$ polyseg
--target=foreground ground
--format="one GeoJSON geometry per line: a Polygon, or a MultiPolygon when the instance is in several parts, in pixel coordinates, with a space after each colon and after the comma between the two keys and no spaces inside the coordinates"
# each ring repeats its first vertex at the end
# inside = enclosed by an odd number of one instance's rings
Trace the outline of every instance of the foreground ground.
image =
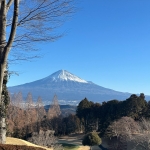
{"type": "MultiPolygon", "coordinates": [[[[87,146],[82,146],[81,141],[81,137],[80,135],[78,136],[69,137],[67,136],[63,137],[58,141],[61,143],[67,143],[77,145],[79,145],[79,148],[76,150],[89,150],[89,147],[87,146]]],[[[53,150],[50,148],[48,148],[36,145],[31,143],[24,140],[19,139],[10,137],[7,137],[6,144],[19,145],[23,145],[37,147],[43,148],[47,150],[53,150]]]]}
{"type": "MultiPolygon", "coordinates": [[[[70,144],[79,145],[80,146],[78,150],[90,150],[90,147],[88,146],[84,146],[82,145],[82,141],[84,134],[72,134],[74,135],[64,136],[60,138],[59,138],[58,142],[61,143],[66,143],[70,144]]],[[[102,150],[97,146],[93,146],[92,150],[102,150]]]]}
{"type": "Polygon", "coordinates": [[[43,148],[47,150],[52,150],[52,149],[40,146],[33,144],[24,140],[19,139],[10,137],[7,137],[6,142],[6,144],[19,145],[24,145],[28,146],[39,147],[43,148]]]}

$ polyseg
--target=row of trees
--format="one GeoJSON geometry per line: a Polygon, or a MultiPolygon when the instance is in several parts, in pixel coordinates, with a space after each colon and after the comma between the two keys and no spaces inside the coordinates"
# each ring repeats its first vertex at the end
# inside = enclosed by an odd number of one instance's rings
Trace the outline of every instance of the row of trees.
{"type": "MultiPolygon", "coordinates": [[[[148,141],[150,134],[149,127],[150,129],[150,122],[148,121],[150,112],[150,103],[145,100],[144,94],[141,94],[138,96],[134,94],[127,99],[123,101],[113,100],[106,102],[101,103],[103,104],[95,103],[90,101],[86,98],[81,101],[77,107],[76,116],[71,114],[67,117],[63,117],[59,114],[54,116],[56,106],[54,107],[50,106],[51,111],[50,111],[46,112],[42,103],[41,98],[38,98],[37,102],[38,103],[34,104],[32,99],[32,95],[29,93],[25,102],[22,101],[22,95],[20,92],[16,95],[14,95],[8,108],[8,127],[10,135],[17,137],[22,138],[28,139],[33,132],[46,131],[51,130],[55,131],[55,135],[67,135],[73,133],[78,133],[83,132],[88,133],[92,131],[98,131],[101,137],[109,138],[108,142],[109,148],[113,150],[121,148],[122,150],[127,149],[128,146],[132,147],[132,149],[142,146],[146,148],[150,148],[148,141]],[[50,112],[54,115],[48,115],[46,115],[50,112]]],[[[55,101],[53,104],[57,103],[56,97],[54,97],[55,101]]]]}
{"type": "MultiPolygon", "coordinates": [[[[99,131],[102,137],[105,134],[108,127],[112,122],[121,118],[122,117],[127,116],[132,118],[135,120],[140,120],[142,117],[149,118],[150,111],[149,106],[150,108],[149,102],[148,102],[143,98],[145,98],[143,93],[139,96],[138,96],[134,94],[132,95],[127,99],[123,101],[113,100],[106,102],[101,103],[103,104],[95,103],[94,103],[90,101],[86,98],[80,102],[78,106],[77,105],[76,115],[70,115],[67,117],[63,118],[58,111],[54,111],[56,110],[56,106],[52,108],[51,106],[48,112],[45,111],[41,98],[38,98],[36,105],[33,102],[31,94],[29,93],[27,97],[26,102],[22,102],[21,93],[17,93],[18,96],[14,96],[12,97],[16,97],[16,103],[13,99],[12,101],[12,105],[9,106],[8,113],[8,117],[9,126],[14,127],[10,130],[13,131],[13,128],[20,129],[25,128],[23,127],[29,128],[29,125],[31,125],[35,126],[31,128],[41,129],[39,128],[47,129],[51,129],[55,130],[55,134],[59,135],[63,135],[78,132],[82,132],[99,131]],[[20,111],[19,113],[17,112],[20,111]],[[35,124],[36,121],[36,126],[35,124]]],[[[30,129],[30,133],[32,131],[34,131],[30,129]]]]}
{"type": "MultiPolygon", "coordinates": [[[[41,96],[40,98],[39,96],[36,103],[33,102],[32,95],[31,93],[28,93],[26,100],[27,101],[23,101],[22,93],[20,91],[18,94],[14,94],[10,100],[10,102],[8,106],[7,114],[8,132],[9,135],[19,136],[26,135],[30,133],[35,130],[37,131],[40,130],[40,125],[43,120],[47,119],[51,119],[53,117],[51,116],[56,117],[60,115],[60,110],[59,105],[55,104],[53,104],[55,100],[54,98],[51,105],[47,113],[42,102],[41,96]],[[56,109],[57,107],[59,111],[56,111],[56,109]],[[23,131],[25,133],[22,133],[23,131]],[[23,135],[18,135],[21,134],[23,135]],[[21,133],[19,133],[20,131],[21,133]],[[55,110],[54,109],[55,107],[55,110]],[[52,112],[54,113],[51,113],[52,112]]],[[[53,97],[56,98],[56,95],[53,97]]]]}
{"type": "Polygon", "coordinates": [[[77,108],[77,114],[76,114],[80,119],[81,125],[85,126],[84,127],[84,132],[90,132],[94,130],[98,131],[100,133],[99,136],[102,136],[107,141],[109,150],[124,150],[129,149],[133,150],[138,149],[150,149],[149,139],[150,135],[150,101],[146,101],[143,93],[142,93],[138,96],[134,94],[133,94],[127,99],[123,101],[113,100],[111,100],[107,102],[103,102],[102,104],[96,103],[94,103],[90,101],[86,98],[80,102],[77,108]]]}
{"type": "Polygon", "coordinates": [[[50,109],[46,111],[42,102],[42,98],[38,97],[37,102],[34,103],[32,98],[32,94],[28,93],[26,100],[23,100],[23,97],[21,92],[18,93],[11,96],[9,106],[8,104],[7,117],[7,134],[10,136],[18,137],[19,138],[28,139],[33,132],[37,132],[44,130],[44,131],[48,130],[52,130],[55,131],[55,135],[67,135],[73,133],[78,133],[80,132],[84,129],[81,125],[80,119],[75,115],[70,114],[66,117],[63,117],[63,113],[61,116],[61,113],[57,98],[57,96],[55,95],[49,108],[50,109]]]}
{"type": "Polygon", "coordinates": [[[46,120],[42,121],[41,126],[42,129],[46,130],[48,129],[53,130],[55,131],[55,135],[59,136],[64,135],[68,135],[74,133],[80,133],[81,131],[80,123],[80,119],[75,115],[70,114],[70,115],[66,117],[58,116],[60,117],[55,117],[51,119],[44,119],[46,120]]]}
{"type": "Polygon", "coordinates": [[[140,96],[133,94],[127,99],[123,101],[113,100],[111,100],[107,102],[103,102],[102,104],[96,103],[94,103],[90,101],[86,98],[80,102],[77,108],[76,114],[80,119],[81,123],[84,127],[85,131],[86,132],[94,130],[100,131],[100,132],[102,136],[105,132],[107,128],[113,121],[121,118],[122,117],[127,116],[133,118],[134,120],[138,120],[143,117],[148,118],[150,117],[150,107],[149,102],[146,101],[143,93],[141,93],[140,96]]]}

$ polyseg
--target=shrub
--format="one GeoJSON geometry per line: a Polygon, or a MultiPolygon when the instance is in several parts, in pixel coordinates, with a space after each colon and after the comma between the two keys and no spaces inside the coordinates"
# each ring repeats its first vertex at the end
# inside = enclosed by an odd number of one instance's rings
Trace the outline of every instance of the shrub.
{"type": "Polygon", "coordinates": [[[86,134],[83,139],[82,143],[83,145],[87,145],[91,147],[89,148],[92,149],[92,146],[96,145],[100,145],[102,143],[101,139],[96,132],[92,132],[87,134],[86,134]]]}

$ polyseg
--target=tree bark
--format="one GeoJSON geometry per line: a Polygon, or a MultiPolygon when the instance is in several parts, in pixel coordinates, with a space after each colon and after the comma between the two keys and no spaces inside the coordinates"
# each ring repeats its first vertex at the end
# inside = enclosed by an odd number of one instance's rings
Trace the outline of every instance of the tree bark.
{"type": "Polygon", "coordinates": [[[1,107],[0,112],[0,143],[5,144],[6,142],[6,123],[5,119],[6,115],[4,112],[5,112],[5,105],[2,93],[3,87],[4,72],[6,68],[7,58],[15,36],[17,24],[18,16],[18,12],[19,0],[14,0],[14,8],[13,19],[11,29],[10,35],[8,41],[6,45],[6,19],[8,7],[12,4],[12,0],[8,1],[10,2],[8,6],[6,3],[6,0],[1,0],[0,5],[0,109],[1,107]]]}
{"type": "MultiPolygon", "coordinates": [[[[5,115],[3,110],[2,112],[2,108],[6,109],[2,94],[3,86],[4,72],[6,68],[7,61],[9,52],[11,50],[13,42],[17,44],[13,46],[19,46],[18,42],[22,45],[20,46],[27,44],[27,46],[30,42],[47,41],[53,41],[61,36],[52,36],[48,33],[53,29],[54,29],[53,22],[55,26],[55,21],[56,23],[56,27],[58,26],[58,22],[61,20],[64,21],[61,17],[66,15],[72,12],[69,5],[70,4],[72,0],[64,0],[60,1],[56,0],[51,0],[31,1],[29,0],[29,2],[32,2],[31,7],[28,7],[29,3],[28,5],[28,0],[24,0],[24,3],[22,3],[22,7],[21,7],[23,12],[21,16],[20,15],[20,19],[18,22],[19,6],[19,2],[22,0],[0,0],[0,108],[1,106],[0,113],[0,143],[5,143],[6,139],[5,119],[5,115]],[[24,29],[24,32],[20,33],[16,39],[15,38],[15,37],[17,26],[19,27],[20,25],[20,29],[24,29]],[[13,18],[8,12],[11,6],[11,13],[13,10],[13,18]],[[11,34],[7,35],[7,41],[6,38],[6,31],[11,32],[9,33],[11,34]],[[60,17],[60,20],[58,19],[57,21],[56,17],[60,17]],[[51,24],[52,22],[52,27],[47,24],[51,24]],[[6,30],[7,25],[8,26],[8,30],[6,30]],[[6,18],[7,20],[9,22],[6,22],[6,18]],[[23,5],[26,4],[26,7],[23,5]]],[[[25,46],[25,50],[27,49],[25,46]]],[[[28,58],[32,58],[34,57],[30,57],[28,58]]]]}
{"type": "Polygon", "coordinates": [[[1,73],[0,81],[0,143],[5,144],[6,142],[6,125],[4,111],[5,106],[4,105],[2,91],[3,81],[4,73],[4,69],[5,67],[3,63],[2,62],[0,69],[0,75],[1,73]]]}
{"type": "Polygon", "coordinates": [[[4,112],[3,110],[4,106],[2,93],[3,87],[4,71],[6,66],[4,56],[4,52],[6,40],[6,1],[4,0],[1,1],[0,10],[0,143],[6,143],[6,126],[4,112]]]}

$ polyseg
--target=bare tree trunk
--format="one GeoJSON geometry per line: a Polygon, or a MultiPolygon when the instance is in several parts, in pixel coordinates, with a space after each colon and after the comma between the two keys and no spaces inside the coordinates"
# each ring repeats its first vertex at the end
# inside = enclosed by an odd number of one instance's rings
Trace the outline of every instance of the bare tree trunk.
{"type": "Polygon", "coordinates": [[[0,143],[1,143],[5,144],[6,142],[6,124],[5,119],[6,115],[5,112],[5,108],[4,99],[2,93],[3,88],[1,87],[3,87],[3,83],[4,75],[5,65],[2,61],[2,60],[1,58],[0,71],[0,75],[1,73],[0,80],[0,143]]]}
{"type": "Polygon", "coordinates": [[[5,64],[3,63],[1,63],[0,68],[0,75],[1,73],[0,80],[0,143],[5,144],[6,142],[6,125],[5,116],[6,118],[5,110],[5,106],[4,99],[2,93],[3,87],[2,89],[3,85],[3,80],[4,76],[5,64]]]}
{"type": "MultiPolygon", "coordinates": [[[[3,87],[4,72],[6,68],[6,64],[9,51],[12,45],[12,43],[14,39],[17,25],[18,15],[18,10],[19,0],[14,0],[14,12],[12,24],[10,35],[8,41],[6,45],[6,23],[7,9],[9,5],[6,4],[6,0],[1,0],[0,3],[0,108],[1,106],[0,113],[0,143],[6,143],[6,127],[5,116],[6,118],[5,109],[5,105],[2,93],[3,87]]],[[[11,2],[12,2],[12,0],[8,1],[11,2]]]]}
{"type": "Polygon", "coordinates": [[[0,135],[0,143],[6,144],[4,143],[6,143],[6,121],[4,117],[1,117],[1,121],[0,122],[1,126],[0,135]]]}
{"type": "Polygon", "coordinates": [[[6,1],[4,0],[1,1],[0,14],[0,143],[5,143],[6,141],[6,125],[4,112],[3,108],[4,110],[4,105],[2,93],[3,87],[3,85],[4,71],[6,66],[5,64],[5,60],[3,56],[4,48],[5,48],[6,36],[6,1]]]}
{"type": "MultiPolygon", "coordinates": [[[[56,28],[58,25],[59,19],[57,21],[56,17],[60,18],[60,20],[64,21],[62,17],[72,12],[71,10],[72,10],[69,5],[70,4],[72,0],[64,0],[60,1],[56,0],[43,0],[37,1],[23,0],[25,1],[17,0],[0,0],[0,108],[1,106],[0,113],[0,143],[5,143],[6,138],[5,119],[6,115],[3,110],[6,106],[3,100],[2,92],[3,88],[3,84],[4,72],[6,68],[6,65],[9,52],[12,47],[13,42],[16,43],[14,46],[18,46],[18,42],[22,43],[22,45],[27,44],[27,46],[30,42],[49,41],[53,41],[61,36],[51,36],[50,31],[55,27],[47,25],[52,23],[52,24],[56,22],[56,28]],[[15,39],[16,29],[20,26],[19,30],[20,29],[24,29],[24,31],[17,36],[19,37],[15,39]],[[19,8],[19,1],[21,5],[21,1],[22,3],[22,8],[21,6],[23,12],[21,13],[19,21],[18,22],[19,8]],[[6,38],[6,31],[8,31],[9,35],[7,33],[7,41],[6,38]],[[9,14],[9,10],[11,10],[11,13],[9,14]],[[8,27],[8,30],[6,30],[6,27],[8,27]],[[24,3],[25,5],[27,7],[24,7],[24,3]],[[9,16],[11,14],[14,16],[9,16]],[[30,3],[27,2],[31,2],[31,6],[30,3]],[[7,17],[7,21],[6,23],[6,19],[7,17]]],[[[26,46],[25,49],[26,51],[26,46]]]]}

